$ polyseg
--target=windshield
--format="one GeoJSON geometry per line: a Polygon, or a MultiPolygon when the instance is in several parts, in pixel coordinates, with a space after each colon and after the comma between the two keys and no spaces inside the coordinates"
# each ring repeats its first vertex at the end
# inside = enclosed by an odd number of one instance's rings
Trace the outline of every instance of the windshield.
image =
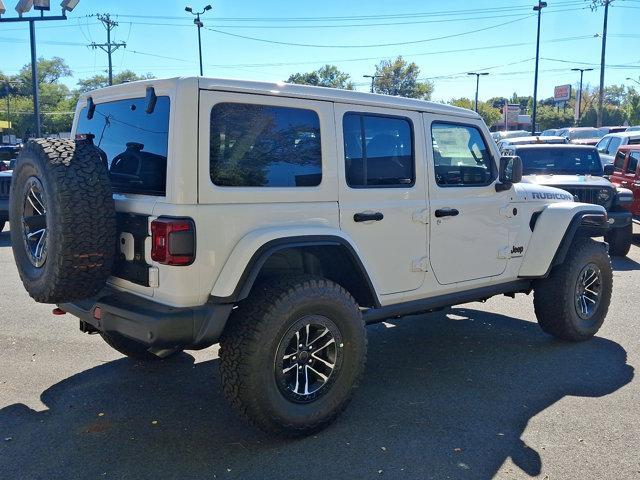
{"type": "Polygon", "coordinates": [[[569,132],[569,140],[580,139],[586,139],[599,138],[603,135],[600,135],[598,130],[594,128],[595,129],[583,130],[575,130],[569,132]]]}
{"type": "Polygon", "coordinates": [[[93,134],[95,144],[102,152],[110,171],[110,177],[113,190],[117,192],[151,195],[164,195],[166,190],[166,176],[170,101],[168,96],[158,96],[153,113],[146,113],[146,98],[133,98],[97,104],[92,119],[87,118],[87,107],[83,108],[79,115],[76,134],[93,134]]]}
{"type": "Polygon", "coordinates": [[[569,175],[580,174],[603,175],[602,165],[597,150],[593,149],[563,148],[530,148],[528,149],[519,149],[516,154],[521,158],[523,165],[523,171],[524,175],[543,174],[569,175]]]}
{"type": "Polygon", "coordinates": [[[540,136],[555,136],[557,132],[557,130],[553,129],[549,129],[544,131],[543,131],[540,136]]]}

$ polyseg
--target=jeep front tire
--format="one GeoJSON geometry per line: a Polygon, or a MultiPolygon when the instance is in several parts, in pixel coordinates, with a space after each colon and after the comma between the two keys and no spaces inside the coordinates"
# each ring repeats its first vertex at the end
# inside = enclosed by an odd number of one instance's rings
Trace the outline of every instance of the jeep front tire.
{"type": "Polygon", "coordinates": [[[277,278],[254,287],[250,296],[234,311],[221,340],[220,363],[224,395],[238,412],[256,426],[269,433],[285,436],[302,436],[318,431],[333,421],[348,403],[363,371],[366,355],[366,338],[364,325],[359,308],[352,296],[340,286],[323,278],[305,275],[287,278],[277,278]]]}
{"type": "Polygon", "coordinates": [[[588,238],[581,238],[573,242],[564,262],[553,268],[548,278],[538,281],[534,286],[534,306],[537,319],[543,331],[560,339],[574,342],[587,340],[595,335],[603,323],[607,313],[611,297],[613,278],[610,259],[606,249],[606,245],[588,238]]]}

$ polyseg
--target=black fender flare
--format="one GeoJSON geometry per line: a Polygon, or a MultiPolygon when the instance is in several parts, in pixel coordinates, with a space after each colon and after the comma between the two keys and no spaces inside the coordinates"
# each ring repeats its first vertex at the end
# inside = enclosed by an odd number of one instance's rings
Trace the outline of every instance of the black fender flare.
{"type": "Polygon", "coordinates": [[[338,247],[343,249],[356,273],[363,283],[363,287],[370,298],[370,306],[381,307],[375,288],[367,271],[358,254],[348,241],[338,236],[328,235],[308,235],[306,236],[284,237],[272,240],[264,244],[255,252],[246,266],[232,294],[227,297],[211,296],[212,303],[235,303],[247,298],[262,268],[270,257],[280,251],[293,248],[316,247],[338,247]]]}

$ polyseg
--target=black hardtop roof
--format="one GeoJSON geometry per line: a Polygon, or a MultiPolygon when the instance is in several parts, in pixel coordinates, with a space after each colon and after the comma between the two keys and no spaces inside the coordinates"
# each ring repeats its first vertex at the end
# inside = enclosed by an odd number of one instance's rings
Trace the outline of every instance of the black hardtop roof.
{"type": "Polygon", "coordinates": [[[594,146],[590,145],[570,144],[557,144],[542,143],[538,144],[524,144],[520,145],[516,144],[510,146],[518,150],[529,149],[568,149],[591,150],[598,149],[594,146]]]}

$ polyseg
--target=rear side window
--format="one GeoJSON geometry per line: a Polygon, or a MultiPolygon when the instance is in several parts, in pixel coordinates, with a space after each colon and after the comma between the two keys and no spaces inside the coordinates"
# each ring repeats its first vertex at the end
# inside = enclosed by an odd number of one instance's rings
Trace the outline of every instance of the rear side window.
{"type": "Polygon", "coordinates": [[[145,98],[136,98],[97,104],[92,118],[88,120],[86,107],[81,110],[75,134],[94,134],[94,144],[100,149],[104,160],[109,167],[112,186],[115,192],[164,196],[166,191],[166,178],[170,101],[168,96],[158,96],[154,111],[149,114],[145,112],[147,104],[145,98]]]}
{"type": "Polygon", "coordinates": [[[355,113],[346,113],[343,119],[343,126],[346,182],[352,188],[408,187],[414,185],[414,162],[412,126],[409,120],[405,118],[355,113]]]}
{"type": "Polygon", "coordinates": [[[630,153],[629,162],[627,168],[627,173],[634,174],[636,173],[640,156],[640,152],[632,152],[630,153]]]}
{"type": "Polygon", "coordinates": [[[218,103],[212,109],[210,119],[210,177],[215,185],[229,187],[306,187],[318,186],[321,182],[322,174],[321,146],[319,116],[313,110],[266,105],[231,103],[218,103]]]}
{"type": "Polygon", "coordinates": [[[436,181],[439,186],[480,186],[490,184],[494,179],[494,164],[489,150],[480,131],[475,126],[444,123],[433,123],[432,128],[432,141],[436,181]]]}

